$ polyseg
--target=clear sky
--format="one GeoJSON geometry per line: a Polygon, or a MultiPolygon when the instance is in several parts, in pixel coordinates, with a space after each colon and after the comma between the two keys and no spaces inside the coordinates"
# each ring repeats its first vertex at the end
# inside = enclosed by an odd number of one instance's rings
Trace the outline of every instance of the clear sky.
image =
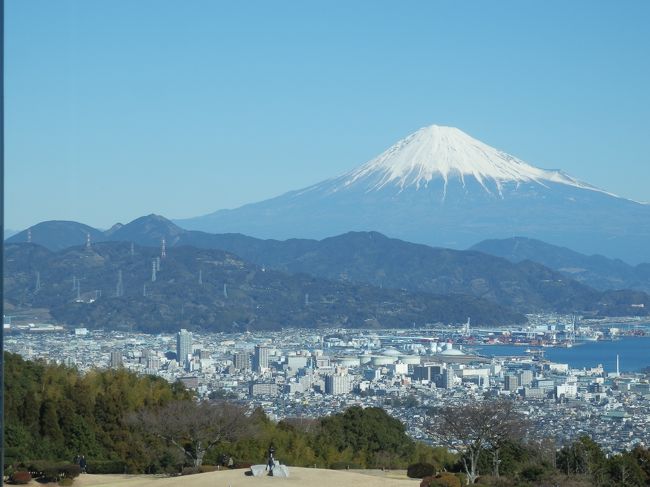
{"type": "Polygon", "coordinates": [[[43,220],[67,218],[103,228],[153,212],[172,218],[191,217],[264,199],[344,173],[380,153],[397,140],[428,124],[452,125],[485,142],[543,168],[559,168],[577,178],[629,198],[650,202],[650,1],[632,1],[334,1],[94,0],[5,0],[6,227],[19,230],[43,220]]]}

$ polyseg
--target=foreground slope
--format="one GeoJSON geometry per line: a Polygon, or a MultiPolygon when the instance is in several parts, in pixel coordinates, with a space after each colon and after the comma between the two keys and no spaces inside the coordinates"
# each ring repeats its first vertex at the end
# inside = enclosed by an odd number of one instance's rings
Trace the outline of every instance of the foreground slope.
{"type": "Polygon", "coordinates": [[[432,126],[423,128],[398,142],[374,159],[344,175],[267,200],[231,210],[220,210],[204,216],[176,221],[183,228],[217,233],[237,232],[262,238],[322,238],[351,231],[376,231],[409,241],[450,248],[465,248],[487,238],[501,238],[518,235],[552,241],[588,254],[597,253],[625,259],[633,263],[650,261],[650,206],[621,198],[577,180],[561,172],[539,169],[473,138],[455,128],[432,126]]]}
{"type": "Polygon", "coordinates": [[[76,480],[74,485],[81,487],[107,487],[111,486],[130,487],[159,487],[176,486],[181,483],[185,487],[211,487],[215,486],[238,487],[302,486],[307,487],[373,487],[377,486],[396,487],[414,487],[419,485],[420,479],[409,479],[403,474],[392,474],[388,472],[374,472],[363,473],[347,471],[294,467],[290,467],[290,478],[258,477],[250,477],[245,475],[245,470],[227,470],[181,477],[163,478],[151,476],[127,475],[83,475],[76,480]]]}

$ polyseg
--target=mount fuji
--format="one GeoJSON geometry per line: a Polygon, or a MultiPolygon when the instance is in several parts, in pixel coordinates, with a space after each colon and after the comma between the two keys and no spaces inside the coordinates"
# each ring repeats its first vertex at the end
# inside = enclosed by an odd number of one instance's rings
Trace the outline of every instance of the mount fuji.
{"type": "Polygon", "coordinates": [[[540,169],[471,137],[457,128],[432,125],[423,128],[399,141],[375,158],[344,175],[267,200],[176,222],[184,228],[218,233],[238,232],[263,238],[322,238],[350,231],[374,230],[403,240],[450,248],[466,248],[483,239],[519,236],[540,239],[590,254],[597,253],[620,258],[632,263],[650,261],[650,206],[623,198],[578,180],[560,171],[540,169]]]}

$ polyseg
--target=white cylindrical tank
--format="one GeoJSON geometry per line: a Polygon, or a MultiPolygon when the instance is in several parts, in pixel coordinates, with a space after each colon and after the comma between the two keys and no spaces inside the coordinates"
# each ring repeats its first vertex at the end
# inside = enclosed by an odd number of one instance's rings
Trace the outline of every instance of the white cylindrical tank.
{"type": "Polygon", "coordinates": [[[393,357],[381,355],[377,355],[372,357],[371,361],[372,365],[377,366],[382,366],[391,364],[397,361],[397,357],[393,357]]]}
{"type": "Polygon", "coordinates": [[[420,357],[417,355],[412,355],[408,354],[410,355],[401,355],[399,356],[399,360],[403,363],[411,365],[419,365],[420,363],[420,357]]]}
{"type": "Polygon", "coordinates": [[[334,361],[342,366],[347,367],[356,367],[360,366],[360,362],[361,363],[359,358],[354,356],[345,356],[341,357],[338,357],[334,359],[334,361]]]}
{"type": "Polygon", "coordinates": [[[358,356],[361,365],[364,365],[370,363],[371,363],[372,355],[370,354],[362,354],[358,356]]]}

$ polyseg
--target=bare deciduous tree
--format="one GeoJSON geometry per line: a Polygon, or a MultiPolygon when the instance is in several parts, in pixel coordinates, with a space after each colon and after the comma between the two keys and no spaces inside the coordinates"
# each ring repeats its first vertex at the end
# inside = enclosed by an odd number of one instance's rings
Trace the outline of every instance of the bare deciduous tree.
{"type": "Polygon", "coordinates": [[[482,451],[489,451],[493,453],[494,471],[498,476],[499,451],[507,440],[520,440],[526,432],[526,424],[515,410],[511,400],[490,400],[456,406],[441,408],[433,412],[429,428],[429,432],[433,438],[443,445],[460,453],[468,483],[473,484],[479,476],[478,467],[479,457],[482,451]]]}
{"type": "Polygon", "coordinates": [[[502,447],[509,442],[517,442],[523,440],[528,432],[529,426],[528,422],[515,410],[515,405],[514,401],[506,399],[484,402],[484,414],[489,427],[488,432],[487,442],[493,458],[493,475],[499,477],[500,452],[502,447]]]}
{"type": "Polygon", "coordinates": [[[144,432],[155,436],[164,440],[178,449],[188,458],[192,460],[195,467],[201,466],[205,454],[220,442],[234,440],[242,436],[248,429],[249,422],[242,407],[224,401],[215,403],[186,401],[174,401],[157,410],[143,410],[137,413],[131,418],[130,423],[144,432]]]}

